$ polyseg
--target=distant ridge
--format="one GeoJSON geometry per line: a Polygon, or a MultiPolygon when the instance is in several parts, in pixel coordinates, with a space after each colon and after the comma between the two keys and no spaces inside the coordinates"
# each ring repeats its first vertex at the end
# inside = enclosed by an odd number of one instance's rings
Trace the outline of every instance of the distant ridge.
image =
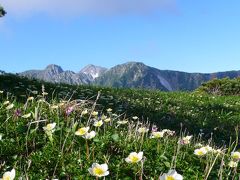
{"type": "Polygon", "coordinates": [[[77,73],[70,71],[64,71],[60,66],[52,64],[47,66],[44,70],[29,70],[18,74],[29,78],[33,78],[43,80],[48,82],[61,83],[65,83],[79,85],[83,84],[116,87],[136,88],[157,89],[165,91],[191,91],[199,87],[202,83],[210,80],[214,78],[223,78],[227,77],[231,78],[240,77],[240,71],[231,71],[211,73],[190,73],[177,71],[165,70],[160,70],[156,68],[148,66],[140,62],[128,62],[123,64],[117,65],[109,69],[103,67],[97,66],[91,64],[86,66],[77,73]]]}

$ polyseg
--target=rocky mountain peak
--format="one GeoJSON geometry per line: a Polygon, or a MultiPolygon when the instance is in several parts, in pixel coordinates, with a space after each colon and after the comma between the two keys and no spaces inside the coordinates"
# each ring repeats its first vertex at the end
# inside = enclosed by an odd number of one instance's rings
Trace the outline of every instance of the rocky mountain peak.
{"type": "Polygon", "coordinates": [[[48,73],[55,74],[53,75],[59,74],[63,72],[64,72],[62,68],[60,66],[53,64],[48,65],[45,69],[45,71],[50,72],[48,73]]]}
{"type": "Polygon", "coordinates": [[[166,91],[182,91],[186,90],[190,91],[195,89],[199,87],[202,83],[210,80],[214,78],[222,78],[227,77],[231,78],[240,77],[240,71],[234,71],[213,73],[209,74],[199,73],[189,73],[177,71],[164,70],[160,70],[146,65],[144,63],[131,61],[123,64],[117,65],[113,67],[108,70],[106,68],[90,64],[85,67],[78,73],[71,71],[64,71],[60,66],[52,64],[48,65],[45,70],[31,70],[20,73],[21,76],[25,76],[31,78],[39,79],[50,82],[59,83],[75,84],[77,85],[86,84],[90,84],[104,86],[116,87],[137,88],[158,89],[166,91]]]}
{"type": "Polygon", "coordinates": [[[79,72],[82,73],[83,73],[92,77],[92,79],[95,79],[103,74],[103,73],[108,69],[100,66],[97,66],[90,64],[86,66],[79,72]]]}

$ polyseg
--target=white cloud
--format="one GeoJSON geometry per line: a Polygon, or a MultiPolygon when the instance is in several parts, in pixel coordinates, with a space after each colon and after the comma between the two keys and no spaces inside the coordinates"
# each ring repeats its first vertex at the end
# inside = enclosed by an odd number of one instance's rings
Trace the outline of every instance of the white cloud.
{"type": "Polygon", "coordinates": [[[133,14],[134,15],[143,15],[153,13],[160,11],[166,11],[175,12],[177,11],[176,4],[176,0],[66,0],[7,0],[2,0],[1,3],[4,7],[7,10],[8,14],[19,16],[23,15],[26,16],[31,15],[35,13],[39,13],[48,14],[56,16],[70,16],[74,15],[99,16],[125,15],[133,14]]]}

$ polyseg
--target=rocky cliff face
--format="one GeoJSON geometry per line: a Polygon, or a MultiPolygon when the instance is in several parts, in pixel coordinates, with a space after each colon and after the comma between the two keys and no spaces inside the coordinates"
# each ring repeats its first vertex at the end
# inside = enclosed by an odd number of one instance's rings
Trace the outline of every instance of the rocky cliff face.
{"type": "Polygon", "coordinates": [[[91,64],[89,65],[88,65],[81,70],[80,73],[83,73],[91,77],[92,81],[93,80],[99,77],[106,71],[107,71],[107,68],[102,67],[98,66],[96,66],[91,64]]]}
{"type": "Polygon", "coordinates": [[[226,77],[233,78],[240,76],[240,71],[235,71],[221,72],[209,74],[199,73],[190,73],[175,71],[165,70],[161,70],[151,67],[144,65],[146,64],[135,62],[131,62],[115,66],[107,71],[101,76],[94,81],[98,85],[120,87],[132,87],[153,89],[157,89],[169,91],[190,91],[195,89],[199,87],[202,83],[210,80],[214,78],[222,78],[226,77]]]}
{"type": "Polygon", "coordinates": [[[190,91],[195,89],[199,87],[202,83],[210,80],[214,78],[222,78],[226,77],[233,78],[240,76],[240,71],[235,71],[221,72],[209,74],[197,73],[190,73],[175,71],[165,70],[161,70],[151,67],[139,62],[129,62],[124,64],[118,65],[113,67],[108,70],[102,67],[91,65],[86,66],[78,73],[70,71],[65,71],[59,66],[55,65],[51,65],[47,66],[44,70],[36,70],[26,71],[19,74],[26,77],[39,79],[50,82],[59,83],[78,84],[76,85],[85,84],[91,84],[103,86],[117,87],[138,88],[157,89],[167,91],[190,91]]]}
{"type": "Polygon", "coordinates": [[[88,84],[92,81],[90,76],[86,74],[79,72],[81,73],[76,73],[72,71],[63,71],[63,69],[59,66],[55,65],[51,64],[53,65],[49,65],[43,70],[34,70],[26,71],[22,73],[19,74],[22,76],[43,80],[49,82],[58,83],[77,84],[88,84]]]}

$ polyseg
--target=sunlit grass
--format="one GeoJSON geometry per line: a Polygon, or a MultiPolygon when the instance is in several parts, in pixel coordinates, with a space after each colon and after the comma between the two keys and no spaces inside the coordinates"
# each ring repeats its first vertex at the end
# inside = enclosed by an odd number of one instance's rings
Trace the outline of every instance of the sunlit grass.
{"type": "Polygon", "coordinates": [[[43,87],[38,93],[31,96],[27,96],[24,103],[17,102],[14,98],[9,98],[6,92],[2,93],[0,108],[0,131],[1,135],[0,144],[0,177],[10,173],[11,177],[13,176],[12,169],[16,172],[16,177],[26,179],[93,179],[97,178],[116,179],[175,179],[177,180],[182,178],[187,179],[238,179],[240,171],[238,164],[240,160],[240,154],[237,149],[238,145],[238,140],[230,142],[229,144],[220,147],[215,144],[212,138],[205,140],[202,139],[202,134],[192,135],[181,129],[166,129],[164,126],[160,127],[149,122],[140,116],[131,116],[126,113],[115,113],[111,105],[103,107],[99,105],[98,100],[106,94],[96,95],[96,99],[60,99],[48,98],[49,95],[43,87]]]}

